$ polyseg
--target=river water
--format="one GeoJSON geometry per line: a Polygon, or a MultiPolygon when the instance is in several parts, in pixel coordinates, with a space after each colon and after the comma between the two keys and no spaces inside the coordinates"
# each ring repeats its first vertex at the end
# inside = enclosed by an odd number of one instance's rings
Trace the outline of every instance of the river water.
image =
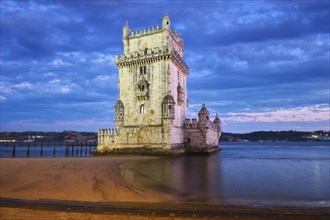
{"type": "Polygon", "coordinates": [[[170,158],[165,158],[143,161],[137,161],[122,165],[121,170],[122,176],[135,185],[164,193],[171,200],[186,202],[203,202],[231,205],[273,206],[312,207],[330,207],[330,151],[329,142],[288,142],[254,143],[219,143],[223,151],[207,156],[190,156],[170,158]]]}
{"type": "Polygon", "coordinates": [[[68,157],[87,157],[92,156],[91,152],[96,148],[95,144],[90,144],[88,143],[84,145],[75,145],[65,146],[65,143],[56,142],[48,143],[47,142],[43,143],[33,143],[19,142],[17,143],[0,143],[0,158],[48,158],[53,157],[57,158],[68,157]]]}
{"type": "MultiPolygon", "coordinates": [[[[226,142],[220,144],[222,151],[208,156],[195,156],[167,157],[150,160],[131,162],[121,166],[121,175],[136,186],[164,193],[169,200],[188,202],[203,202],[230,205],[275,206],[321,207],[330,207],[330,149],[329,142],[268,142],[258,143],[254,142],[240,143],[226,142]]],[[[0,147],[0,157],[84,157],[92,156],[90,153],[96,146],[76,146],[67,148],[60,143],[44,145],[41,153],[41,145],[31,146],[28,155],[26,144],[16,144],[14,156],[12,146],[6,146],[2,143],[0,147]]]]}

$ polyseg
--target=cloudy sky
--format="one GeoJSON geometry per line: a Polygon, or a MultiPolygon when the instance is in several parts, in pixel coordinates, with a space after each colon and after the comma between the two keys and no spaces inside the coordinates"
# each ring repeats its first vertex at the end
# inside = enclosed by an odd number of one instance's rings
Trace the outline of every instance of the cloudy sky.
{"type": "Polygon", "coordinates": [[[127,20],[132,30],[159,25],[166,10],[172,21],[172,29],[180,33],[185,41],[185,52],[184,57],[190,69],[190,76],[187,83],[189,92],[189,114],[193,118],[204,102],[213,115],[218,111],[223,123],[223,130],[229,132],[246,132],[262,130],[329,130],[329,1],[316,0],[284,1],[178,1],[123,1],[80,0],[10,1],[2,0],[1,8],[1,131],[20,131],[24,130],[53,131],[72,130],[95,131],[99,128],[113,127],[113,108],[118,95],[117,86],[118,70],[115,65],[114,56],[123,52],[122,41],[122,28],[127,20]]]}

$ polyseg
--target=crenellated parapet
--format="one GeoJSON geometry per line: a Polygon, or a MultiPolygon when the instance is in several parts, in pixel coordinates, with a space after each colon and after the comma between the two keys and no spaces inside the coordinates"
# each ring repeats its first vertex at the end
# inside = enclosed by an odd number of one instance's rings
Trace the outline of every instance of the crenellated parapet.
{"type": "Polygon", "coordinates": [[[124,33],[123,38],[129,40],[137,38],[144,37],[149,35],[161,33],[161,32],[166,31],[177,43],[179,45],[183,47],[183,40],[180,34],[169,29],[168,30],[165,28],[160,27],[159,25],[145,28],[134,31],[129,28],[126,23],[126,25],[124,27],[125,32],[124,33]]]}
{"type": "Polygon", "coordinates": [[[130,39],[141,37],[145,37],[144,36],[153,34],[158,33],[163,31],[163,28],[162,28],[157,25],[158,26],[154,26],[146,28],[140,29],[141,30],[131,31],[131,32],[129,36],[129,40],[130,39]]]}
{"type": "Polygon", "coordinates": [[[186,129],[193,128],[199,128],[208,129],[210,128],[216,130],[220,130],[220,128],[217,124],[213,122],[208,120],[209,121],[197,121],[196,117],[191,120],[189,119],[185,119],[184,128],[188,128],[186,129]]]}
{"type": "Polygon", "coordinates": [[[117,134],[117,129],[113,129],[109,128],[107,129],[99,129],[98,132],[98,143],[99,145],[108,146],[114,143],[114,139],[117,134]]]}
{"type": "Polygon", "coordinates": [[[122,54],[119,56],[115,55],[116,64],[119,68],[123,67],[128,66],[139,64],[144,65],[142,64],[148,63],[157,62],[161,60],[165,60],[172,59],[182,70],[186,75],[189,75],[189,68],[187,64],[185,63],[183,59],[177,51],[170,47],[163,46],[162,48],[156,47],[152,49],[150,48],[143,50],[137,51],[127,54],[122,54]]]}

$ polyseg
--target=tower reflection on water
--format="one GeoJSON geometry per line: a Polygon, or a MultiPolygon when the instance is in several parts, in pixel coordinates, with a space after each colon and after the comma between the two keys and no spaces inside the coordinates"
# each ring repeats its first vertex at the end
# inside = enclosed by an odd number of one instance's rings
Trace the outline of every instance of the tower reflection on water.
{"type": "Polygon", "coordinates": [[[233,205],[233,204],[257,206],[262,205],[279,206],[324,207],[330,207],[330,178],[329,174],[330,164],[329,143],[299,142],[280,142],[258,143],[222,143],[222,151],[208,156],[190,156],[171,158],[154,159],[129,163],[121,166],[121,173],[126,179],[136,186],[145,187],[158,192],[163,192],[175,201],[195,202],[193,201],[233,205]]]}
{"type": "Polygon", "coordinates": [[[183,200],[195,201],[194,200],[212,202],[214,199],[218,204],[221,197],[222,199],[222,190],[221,175],[222,171],[221,160],[217,153],[207,156],[190,156],[158,159],[143,161],[138,161],[125,164],[121,167],[121,175],[134,185],[140,187],[144,187],[158,192],[165,193],[168,197],[168,199],[183,200]]]}

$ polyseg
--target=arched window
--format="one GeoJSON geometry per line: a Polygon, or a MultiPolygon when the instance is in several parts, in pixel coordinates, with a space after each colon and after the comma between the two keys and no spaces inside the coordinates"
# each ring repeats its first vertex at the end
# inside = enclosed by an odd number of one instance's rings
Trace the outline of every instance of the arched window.
{"type": "Polygon", "coordinates": [[[142,79],[137,83],[136,88],[136,95],[139,101],[146,100],[149,98],[149,82],[147,80],[143,79],[142,79]]]}
{"type": "Polygon", "coordinates": [[[145,107],[143,103],[140,107],[140,114],[144,114],[145,112],[145,107]]]}
{"type": "Polygon", "coordinates": [[[174,113],[175,114],[174,110],[175,102],[172,96],[170,95],[168,95],[164,97],[162,104],[162,114],[163,118],[167,118],[174,119],[175,117],[174,113]]]}

